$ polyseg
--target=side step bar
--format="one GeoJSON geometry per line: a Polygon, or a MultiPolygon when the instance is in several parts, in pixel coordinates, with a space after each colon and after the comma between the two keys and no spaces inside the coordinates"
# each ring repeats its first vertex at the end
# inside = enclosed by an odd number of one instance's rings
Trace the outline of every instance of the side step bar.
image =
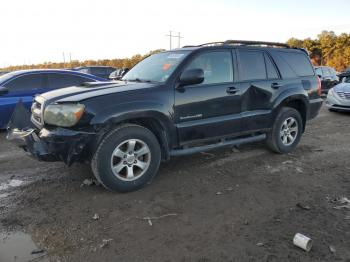
{"type": "Polygon", "coordinates": [[[255,142],[261,141],[265,139],[266,139],[266,134],[262,134],[258,135],[244,138],[239,138],[230,140],[226,140],[219,142],[215,144],[211,144],[202,146],[188,148],[172,150],[170,152],[170,156],[177,156],[188,155],[214,149],[227,146],[237,145],[255,142]]]}

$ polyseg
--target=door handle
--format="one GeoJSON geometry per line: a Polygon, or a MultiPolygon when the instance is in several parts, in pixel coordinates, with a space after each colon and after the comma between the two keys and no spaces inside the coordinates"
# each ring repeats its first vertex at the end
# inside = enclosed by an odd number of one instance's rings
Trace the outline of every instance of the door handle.
{"type": "Polygon", "coordinates": [[[278,83],[272,83],[271,86],[273,89],[277,89],[281,87],[282,85],[278,83]]]}
{"type": "Polygon", "coordinates": [[[227,93],[230,94],[234,94],[238,92],[239,90],[234,87],[228,87],[226,90],[227,93]]]}

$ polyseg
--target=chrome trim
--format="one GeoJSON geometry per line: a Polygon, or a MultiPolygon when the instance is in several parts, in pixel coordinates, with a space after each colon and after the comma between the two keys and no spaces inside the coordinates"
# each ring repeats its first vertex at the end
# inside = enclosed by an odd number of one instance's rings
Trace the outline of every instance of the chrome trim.
{"type": "Polygon", "coordinates": [[[40,127],[44,125],[44,121],[43,116],[44,118],[45,99],[44,98],[40,96],[36,96],[34,99],[31,109],[32,117],[31,115],[31,120],[35,125],[40,126],[40,127]],[[37,120],[36,117],[40,117],[40,121],[37,120]]]}

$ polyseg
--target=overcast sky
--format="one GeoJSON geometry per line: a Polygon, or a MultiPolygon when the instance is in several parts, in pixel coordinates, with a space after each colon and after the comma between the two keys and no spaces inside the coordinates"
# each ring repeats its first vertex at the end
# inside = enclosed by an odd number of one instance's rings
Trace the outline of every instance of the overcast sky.
{"type": "MultiPolygon", "coordinates": [[[[181,45],[233,39],[277,41],[283,42],[292,37],[303,38],[310,37],[314,38],[321,30],[332,30],[337,33],[350,32],[350,23],[349,14],[350,0],[303,0],[197,0],[149,0],[145,1],[137,0],[58,0],[7,0],[0,3],[0,23],[1,27],[0,48],[0,67],[11,65],[37,63],[48,61],[63,61],[63,51],[68,59],[71,52],[72,59],[83,59],[123,58],[139,53],[143,54],[158,48],[169,49],[169,40],[166,36],[170,30],[180,31],[182,36],[181,45]]],[[[173,45],[177,47],[177,40],[173,38],[173,45]]]]}

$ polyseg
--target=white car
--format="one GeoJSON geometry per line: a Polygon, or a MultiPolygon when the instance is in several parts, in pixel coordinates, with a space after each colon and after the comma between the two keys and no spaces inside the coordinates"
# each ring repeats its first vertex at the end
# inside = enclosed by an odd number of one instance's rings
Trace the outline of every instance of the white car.
{"type": "Polygon", "coordinates": [[[330,89],[327,96],[326,105],[329,109],[331,111],[346,111],[350,112],[350,79],[349,79],[345,82],[341,83],[330,89]]]}

